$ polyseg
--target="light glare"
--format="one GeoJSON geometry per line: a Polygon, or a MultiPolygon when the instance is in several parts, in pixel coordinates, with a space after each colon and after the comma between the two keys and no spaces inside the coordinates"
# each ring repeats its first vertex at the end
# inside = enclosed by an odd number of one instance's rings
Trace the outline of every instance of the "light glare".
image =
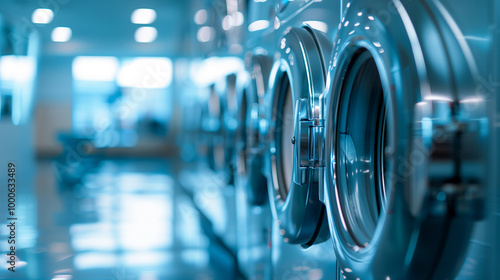
{"type": "Polygon", "coordinates": [[[71,39],[72,35],[72,31],[71,28],[67,27],[57,27],[55,28],[54,28],[51,34],[51,38],[53,42],[67,42],[71,39]]]}
{"type": "Polygon", "coordinates": [[[152,27],[141,27],[136,30],[135,35],[135,40],[140,43],[150,43],[155,41],[157,37],[158,34],[156,28],[152,27]]]}
{"type": "Polygon", "coordinates": [[[253,22],[248,26],[248,30],[251,32],[254,32],[260,30],[265,29],[269,27],[269,21],[265,20],[258,20],[253,22]]]}
{"type": "Polygon", "coordinates": [[[238,11],[233,14],[233,25],[236,26],[240,26],[242,25],[244,21],[244,17],[243,13],[242,13],[238,11]]]}
{"type": "Polygon", "coordinates": [[[192,81],[197,85],[201,87],[207,86],[212,83],[226,76],[231,73],[236,73],[245,69],[245,65],[242,59],[238,57],[211,57],[197,63],[193,63],[190,70],[190,76],[192,81]],[[218,71],[214,71],[215,68],[218,71]]]}
{"type": "Polygon", "coordinates": [[[222,23],[222,25],[223,29],[227,31],[231,29],[233,25],[233,20],[232,16],[228,15],[227,15],[223,18],[222,23]]]}
{"type": "Polygon", "coordinates": [[[308,25],[312,28],[326,33],[328,31],[328,27],[326,23],[321,21],[316,21],[312,20],[310,21],[305,21],[304,23],[308,25]]]}
{"type": "Polygon", "coordinates": [[[115,57],[107,57],[103,56],[101,57],[79,56],[74,59],[72,67],[73,74],[74,80],[91,81],[107,81],[111,82],[115,80],[116,74],[118,70],[119,64],[119,60],[115,57]]]}
{"type": "Polygon", "coordinates": [[[155,10],[151,9],[135,9],[131,16],[131,22],[135,24],[149,24],[153,23],[156,19],[157,15],[155,10]]]}
{"type": "Polygon", "coordinates": [[[206,23],[207,19],[207,11],[205,9],[201,9],[195,13],[194,20],[196,24],[201,25],[206,23]]]}
{"type": "Polygon", "coordinates": [[[47,24],[51,22],[52,22],[54,15],[52,10],[48,9],[36,9],[32,14],[32,22],[36,24],[47,24]]]}
{"type": "Polygon", "coordinates": [[[200,28],[197,33],[197,38],[199,42],[208,42],[212,40],[215,36],[215,32],[214,28],[208,26],[204,26],[200,28]]]}
{"type": "Polygon", "coordinates": [[[17,82],[24,83],[28,82],[34,78],[36,73],[36,67],[35,62],[32,57],[22,56],[7,55],[0,57],[0,80],[6,82],[8,81],[13,82],[17,82]]]}
{"type": "Polygon", "coordinates": [[[142,58],[137,58],[126,61],[118,72],[117,83],[120,87],[141,88],[147,88],[151,89],[156,88],[165,88],[170,85],[172,78],[173,65],[171,60],[167,58],[157,57],[144,57],[142,58]]]}

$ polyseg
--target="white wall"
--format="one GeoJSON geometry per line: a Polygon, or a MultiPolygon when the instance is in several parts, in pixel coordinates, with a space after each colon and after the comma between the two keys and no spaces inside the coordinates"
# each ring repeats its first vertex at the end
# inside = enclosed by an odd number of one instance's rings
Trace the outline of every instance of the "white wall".
{"type": "Polygon", "coordinates": [[[38,80],[35,92],[36,97],[35,113],[34,111],[35,121],[35,149],[37,154],[52,156],[61,153],[61,146],[57,139],[57,134],[61,132],[71,132],[72,94],[72,63],[73,57],[57,56],[42,56],[39,61],[38,80]]]}

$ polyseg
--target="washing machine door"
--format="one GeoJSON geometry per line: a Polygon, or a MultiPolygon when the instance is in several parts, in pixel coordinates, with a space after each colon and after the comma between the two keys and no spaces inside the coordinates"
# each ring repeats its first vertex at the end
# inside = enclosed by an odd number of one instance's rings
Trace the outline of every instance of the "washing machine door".
{"type": "Polygon", "coordinates": [[[322,183],[330,228],[342,274],[347,279],[452,279],[463,262],[474,222],[482,217],[486,173],[485,143],[488,136],[488,121],[485,105],[486,97],[478,95],[477,66],[453,19],[439,2],[409,1],[376,1],[362,0],[350,2],[344,14],[334,41],[331,70],[321,119],[325,121],[325,170],[322,183]]]}
{"type": "Polygon", "coordinates": [[[325,35],[308,27],[289,29],[280,40],[279,45],[280,58],[274,63],[270,81],[270,90],[267,97],[269,106],[267,119],[269,123],[269,149],[267,161],[268,183],[268,191],[274,216],[279,222],[285,242],[307,246],[326,240],[328,236],[324,206],[319,199],[319,171],[320,165],[318,158],[319,151],[315,148],[315,138],[322,129],[322,124],[317,122],[319,110],[319,97],[325,88],[326,68],[331,49],[331,45],[325,35]]]}
{"type": "Polygon", "coordinates": [[[272,58],[265,55],[253,54],[249,59],[248,80],[238,93],[238,109],[237,156],[236,160],[238,173],[241,176],[247,199],[251,205],[263,205],[267,200],[267,180],[262,171],[264,164],[264,157],[265,145],[259,127],[261,120],[264,118],[263,113],[264,97],[272,64],[272,58]]]}

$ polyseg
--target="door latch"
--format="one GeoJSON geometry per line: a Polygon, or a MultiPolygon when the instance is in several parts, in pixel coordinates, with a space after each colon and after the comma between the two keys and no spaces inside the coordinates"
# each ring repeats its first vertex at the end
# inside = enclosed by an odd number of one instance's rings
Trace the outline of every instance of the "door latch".
{"type": "Polygon", "coordinates": [[[324,143],[323,139],[324,127],[324,120],[312,116],[311,110],[307,99],[300,99],[296,101],[296,105],[294,125],[294,135],[291,140],[294,147],[294,166],[293,179],[296,184],[301,185],[305,184],[309,178],[311,170],[318,169],[324,167],[324,163],[321,156],[324,150],[324,143]]]}

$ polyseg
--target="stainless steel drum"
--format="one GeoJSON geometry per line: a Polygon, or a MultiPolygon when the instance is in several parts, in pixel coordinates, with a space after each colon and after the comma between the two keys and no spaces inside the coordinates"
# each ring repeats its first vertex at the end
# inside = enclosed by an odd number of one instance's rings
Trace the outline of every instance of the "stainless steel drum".
{"type": "Polygon", "coordinates": [[[325,169],[322,183],[330,228],[342,275],[347,279],[452,279],[462,265],[475,222],[483,217],[484,207],[487,138],[489,133],[485,99],[477,95],[477,65],[453,20],[439,2],[410,1],[377,1],[361,0],[348,3],[334,41],[332,60],[321,118],[325,123],[325,169]]]}
{"type": "Polygon", "coordinates": [[[268,186],[269,196],[274,217],[279,221],[284,241],[294,244],[300,244],[305,247],[325,240],[329,237],[324,206],[319,199],[319,167],[318,162],[319,150],[313,145],[306,145],[310,139],[313,143],[317,135],[321,135],[322,124],[317,122],[319,115],[319,98],[325,87],[326,68],[331,52],[331,44],[324,34],[306,26],[301,28],[289,28],[279,42],[279,57],[273,65],[270,82],[270,90],[267,97],[269,130],[267,132],[269,143],[269,149],[267,157],[268,186]]]}

